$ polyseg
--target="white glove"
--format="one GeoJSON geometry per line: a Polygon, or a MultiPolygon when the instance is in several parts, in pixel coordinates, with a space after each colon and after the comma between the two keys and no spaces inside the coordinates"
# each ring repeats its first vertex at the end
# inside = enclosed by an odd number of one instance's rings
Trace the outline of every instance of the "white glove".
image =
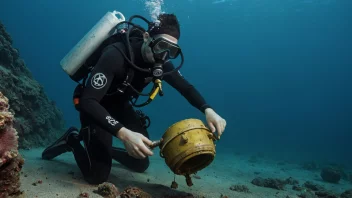
{"type": "Polygon", "coordinates": [[[217,132],[217,138],[220,139],[220,137],[224,131],[226,126],[226,121],[216,113],[213,109],[209,108],[208,107],[205,111],[206,120],[208,124],[208,125],[213,133],[217,132]]]}

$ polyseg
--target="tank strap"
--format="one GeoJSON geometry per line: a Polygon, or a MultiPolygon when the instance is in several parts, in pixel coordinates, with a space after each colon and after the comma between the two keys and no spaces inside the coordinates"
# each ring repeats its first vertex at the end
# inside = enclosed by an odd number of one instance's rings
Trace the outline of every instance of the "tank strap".
{"type": "Polygon", "coordinates": [[[134,76],[134,71],[133,69],[129,67],[125,80],[120,84],[117,84],[115,88],[112,89],[114,90],[110,93],[105,94],[109,96],[117,94],[121,94],[125,93],[126,89],[130,86],[134,76]]]}
{"type": "MultiPolygon", "coordinates": [[[[124,93],[126,89],[126,88],[130,86],[134,77],[134,70],[130,65],[128,68],[128,71],[125,79],[123,83],[122,82],[122,86],[118,86],[117,91],[115,93],[117,92],[124,93]]],[[[125,46],[127,52],[128,50],[129,52],[129,46],[127,44],[126,40],[123,38],[126,36],[123,36],[122,39],[121,39],[125,46]]],[[[134,62],[134,54],[132,50],[130,56],[132,62],[134,62]]],[[[125,34],[127,33],[127,29],[124,33],[125,34]]],[[[120,36],[122,36],[121,34],[120,36]]]]}
{"type": "Polygon", "coordinates": [[[118,88],[118,91],[122,92],[123,94],[124,92],[126,89],[126,88],[130,86],[134,77],[134,69],[130,67],[128,67],[128,71],[125,79],[123,83],[122,82],[122,87],[118,88]]]}

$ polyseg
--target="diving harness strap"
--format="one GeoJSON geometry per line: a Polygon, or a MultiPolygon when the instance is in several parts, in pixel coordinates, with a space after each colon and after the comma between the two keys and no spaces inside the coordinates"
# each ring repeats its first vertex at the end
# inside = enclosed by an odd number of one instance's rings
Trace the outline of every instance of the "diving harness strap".
{"type": "MultiPolygon", "coordinates": [[[[136,107],[142,107],[147,105],[154,100],[158,92],[160,96],[164,96],[162,89],[162,82],[161,80],[163,75],[167,75],[175,71],[164,73],[160,68],[162,64],[156,64],[155,68],[149,69],[144,69],[137,67],[134,63],[134,57],[133,52],[130,45],[130,36],[131,28],[129,28],[129,25],[135,26],[139,31],[146,31],[141,27],[130,22],[135,18],[139,18],[147,22],[148,26],[152,26],[152,23],[147,20],[143,17],[137,15],[133,16],[127,21],[120,22],[117,26],[124,24],[128,25],[126,33],[125,31],[126,38],[122,40],[126,46],[128,50],[127,49],[130,60],[123,51],[119,48],[115,46],[114,47],[121,52],[125,59],[132,67],[129,67],[128,72],[126,78],[122,84],[122,87],[117,88],[115,92],[107,95],[112,95],[118,93],[122,94],[128,86],[129,87],[138,94],[136,97],[132,97],[131,100],[132,105],[136,107]],[[134,75],[134,69],[144,72],[153,73],[153,79],[154,85],[150,93],[146,94],[141,93],[137,90],[131,85],[134,75]],[[149,97],[146,102],[137,105],[136,103],[139,97],[140,96],[147,96],[149,97]],[[132,100],[135,99],[135,101],[132,100]]],[[[176,69],[179,70],[183,63],[183,56],[181,52],[182,60],[180,66],[176,69]]],[[[83,85],[85,85],[85,82],[88,77],[87,75],[83,80],[83,85]]]]}
{"type": "Polygon", "coordinates": [[[162,83],[161,79],[157,78],[154,78],[154,84],[151,91],[147,94],[141,93],[132,86],[131,83],[133,79],[134,74],[134,70],[131,68],[130,67],[127,76],[125,80],[122,84],[122,87],[119,87],[116,92],[108,95],[112,95],[117,93],[117,92],[122,94],[123,93],[124,93],[127,87],[131,88],[136,94],[137,92],[137,96],[131,96],[130,100],[132,105],[135,107],[142,107],[147,105],[152,102],[155,98],[158,93],[161,96],[163,96],[162,83]],[[139,99],[139,96],[148,96],[148,100],[141,104],[136,104],[138,99],[139,99]]]}

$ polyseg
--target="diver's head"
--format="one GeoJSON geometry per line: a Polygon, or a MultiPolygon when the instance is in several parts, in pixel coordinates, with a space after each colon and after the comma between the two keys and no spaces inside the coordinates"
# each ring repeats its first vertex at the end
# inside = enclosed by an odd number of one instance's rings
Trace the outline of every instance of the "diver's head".
{"type": "Polygon", "coordinates": [[[181,52],[181,50],[178,44],[178,41],[180,37],[180,26],[176,16],[173,14],[160,14],[158,17],[158,21],[153,23],[149,28],[147,32],[144,33],[143,37],[144,41],[142,47],[142,56],[146,62],[153,63],[161,61],[165,61],[169,59],[176,59],[181,52]]]}

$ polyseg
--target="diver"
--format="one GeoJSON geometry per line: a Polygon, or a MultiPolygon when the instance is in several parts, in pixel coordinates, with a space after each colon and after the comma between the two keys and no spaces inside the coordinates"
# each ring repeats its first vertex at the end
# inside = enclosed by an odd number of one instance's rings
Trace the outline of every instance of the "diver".
{"type": "MultiPolygon", "coordinates": [[[[206,121],[212,131],[220,137],[226,126],[226,121],[214,111],[192,84],[187,81],[177,69],[174,73],[175,68],[171,61],[181,55],[183,61],[183,56],[178,41],[180,37],[180,27],[177,17],[173,14],[163,14],[158,15],[158,22],[150,22],[146,31],[141,31],[125,40],[110,44],[105,47],[83,86],[77,86],[74,94],[79,95],[79,113],[81,125],[80,131],[74,127],[69,128],[63,136],[43,151],[42,158],[48,160],[52,159],[65,152],[72,152],[85,180],[91,184],[99,184],[105,182],[110,174],[113,159],[133,171],[143,173],[149,166],[149,156],[153,155],[151,147],[153,142],[149,138],[147,130],[148,117],[133,107],[140,107],[132,100],[137,98],[143,90],[149,83],[153,82],[162,95],[162,91],[159,85],[161,80],[165,81],[180,93],[193,106],[205,114],[206,121]],[[113,136],[123,142],[125,148],[117,148],[112,146],[113,136]],[[133,75],[128,75],[131,70],[133,75]]],[[[135,30],[141,30],[140,26],[136,26],[135,30]]]]}

